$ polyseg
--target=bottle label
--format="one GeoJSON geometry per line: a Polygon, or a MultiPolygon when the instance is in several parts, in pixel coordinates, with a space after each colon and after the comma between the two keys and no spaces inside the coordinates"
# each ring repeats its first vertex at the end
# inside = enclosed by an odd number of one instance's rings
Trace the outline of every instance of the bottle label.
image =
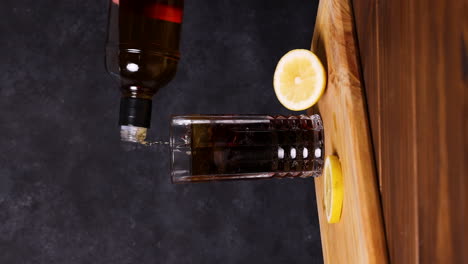
{"type": "Polygon", "coordinates": [[[172,6],[171,6],[164,4],[156,3],[149,6],[145,9],[145,15],[152,18],[180,24],[182,21],[182,10],[179,8],[172,6]]]}
{"type": "MultiPolygon", "coordinates": [[[[144,8],[144,15],[151,18],[180,24],[182,21],[182,16],[183,14],[182,9],[177,7],[165,4],[159,3],[154,3],[149,5],[144,8]]],[[[120,0],[112,0],[113,3],[118,5],[120,4],[120,0]]]]}

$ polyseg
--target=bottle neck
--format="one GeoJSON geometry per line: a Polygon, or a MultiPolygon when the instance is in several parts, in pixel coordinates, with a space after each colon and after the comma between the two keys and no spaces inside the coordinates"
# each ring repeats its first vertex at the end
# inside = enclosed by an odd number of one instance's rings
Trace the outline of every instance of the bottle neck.
{"type": "Polygon", "coordinates": [[[152,101],[151,99],[147,99],[126,97],[121,97],[120,110],[119,125],[124,126],[134,126],[138,127],[149,128],[151,123],[151,119],[152,101]]]}
{"type": "Polygon", "coordinates": [[[151,120],[152,100],[148,99],[125,97],[121,97],[120,110],[119,123],[121,130],[120,132],[122,141],[140,142],[145,140],[147,130],[150,126],[151,120]]]}

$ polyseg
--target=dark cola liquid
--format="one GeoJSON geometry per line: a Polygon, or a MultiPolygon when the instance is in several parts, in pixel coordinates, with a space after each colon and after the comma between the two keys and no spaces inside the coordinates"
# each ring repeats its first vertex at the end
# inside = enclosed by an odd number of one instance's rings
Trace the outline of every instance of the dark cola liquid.
{"type": "Polygon", "coordinates": [[[255,174],[264,173],[274,177],[298,177],[319,176],[323,163],[323,130],[315,125],[312,120],[295,118],[289,119],[283,117],[277,118],[262,123],[240,124],[233,122],[198,124],[191,124],[191,170],[194,180],[204,180],[203,175],[255,174]],[[197,175],[202,177],[197,179],[197,175]]]}

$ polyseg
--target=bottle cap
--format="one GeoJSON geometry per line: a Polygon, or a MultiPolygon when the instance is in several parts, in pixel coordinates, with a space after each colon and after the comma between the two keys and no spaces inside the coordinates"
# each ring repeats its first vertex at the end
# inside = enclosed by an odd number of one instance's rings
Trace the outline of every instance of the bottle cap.
{"type": "Polygon", "coordinates": [[[147,128],[132,126],[120,126],[120,136],[122,141],[132,142],[139,143],[144,143],[147,135],[147,128]]]}

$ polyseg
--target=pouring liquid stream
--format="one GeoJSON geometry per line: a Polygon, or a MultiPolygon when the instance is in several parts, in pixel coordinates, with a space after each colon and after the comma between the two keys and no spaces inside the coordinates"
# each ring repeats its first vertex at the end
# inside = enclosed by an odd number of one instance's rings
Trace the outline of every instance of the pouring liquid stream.
{"type": "Polygon", "coordinates": [[[169,145],[169,141],[163,141],[159,140],[161,141],[143,141],[139,143],[146,146],[150,146],[159,145],[161,146],[164,145],[168,146],[169,145]]]}

